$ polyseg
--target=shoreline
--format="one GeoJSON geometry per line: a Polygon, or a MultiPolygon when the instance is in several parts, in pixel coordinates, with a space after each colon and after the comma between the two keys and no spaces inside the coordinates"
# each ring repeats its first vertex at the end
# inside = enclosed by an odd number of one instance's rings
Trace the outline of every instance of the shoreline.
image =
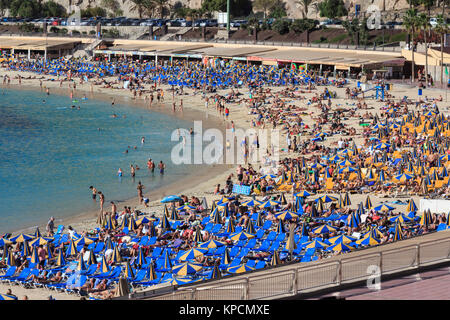
{"type": "MultiPolygon", "coordinates": [[[[163,197],[172,194],[187,194],[191,195],[196,186],[208,184],[211,191],[217,183],[223,183],[228,175],[233,171],[234,165],[224,164],[211,165],[203,164],[201,165],[188,165],[186,176],[176,182],[172,182],[143,194],[150,200],[148,209],[139,204],[137,195],[130,198],[126,197],[117,201],[118,207],[129,206],[147,213],[153,213],[163,197]]],[[[129,92],[123,89],[118,91],[103,89],[109,92],[103,92],[98,88],[92,92],[78,85],[74,93],[73,100],[84,94],[90,99],[111,103],[113,97],[116,103],[145,109],[188,121],[202,120],[203,129],[215,128],[224,131],[226,122],[217,115],[210,112],[205,113],[199,110],[202,106],[194,104],[201,102],[189,98],[201,98],[201,95],[194,96],[190,94],[182,98],[186,99],[183,112],[172,113],[167,98],[164,103],[156,104],[149,108],[145,100],[141,98],[133,99],[125,94],[129,92]]],[[[83,230],[92,228],[96,223],[97,215],[100,209],[96,210],[84,210],[63,218],[55,217],[55,224],[71,225],[75,229],[83,230]]],[[[24,90],[46,93],[40,88],[39,79],[22,79],[22,84],[17,83],[14,77],[19,74],[23,76],[36,75],[29,72],[9,72],[0,67],[0,75],[9,74],[11,78],[11,85],[0,85],[1,89],[24,90]]],[[[51,95],[69,96],[71,89],[59,87],[59,81],[50,81],[43,84],[51,83],[56,85],[48,86],[51,95]]],[[[42,231],[46,229],[46,221],[42,221],[42,224],[21,227],[12,231],[13,234],[20,233],[34,232],[37,227],[42,231]]],[[[87,192],[87,201],[91,198],[87,192]]],[[[65,81],[66,85],[73,82],[65,81]]],[[[105,206],[106,212],[109,207],[105,206]]]]}

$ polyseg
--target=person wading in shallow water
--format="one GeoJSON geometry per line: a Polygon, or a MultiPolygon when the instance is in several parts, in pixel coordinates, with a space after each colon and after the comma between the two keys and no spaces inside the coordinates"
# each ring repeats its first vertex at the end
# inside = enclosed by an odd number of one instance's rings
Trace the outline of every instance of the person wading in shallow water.
{"type": "Polygon", "coordinates": [[[138,192],[139,203],[142,204],[143,200],[143,189],[146,187],[140,183],[142,182],[140,181],[139,180],[137,188],[138,192]]]}
{"type": "Polygon", "coordinates": [[[98,193],[100,201],[100,212],[97,218],[97,223],[101,223],[101,220],[103,215],[103,211],[105,198],[104,194],[100,191],[96,192],[98,193]]]}

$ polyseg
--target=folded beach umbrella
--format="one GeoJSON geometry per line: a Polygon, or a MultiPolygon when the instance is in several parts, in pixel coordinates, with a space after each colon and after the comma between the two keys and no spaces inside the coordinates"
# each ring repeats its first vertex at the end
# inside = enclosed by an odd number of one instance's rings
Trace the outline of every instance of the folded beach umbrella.
{"type": "Polygon", "coordinates": [[[281,220],[279,221],[278,222],[276,231],[279,235],[280,233],[284,233],[286,232],[283,221],[281,220]]]}
{"type": "Polygon", "coordinates": [[[409,199],[408,205],[406,211],[407,212],[415,212],[419,209],[418,208],[415,203],[413,199],[411,199],[413,198],[409,199]]]}
{"type": "Polygon", "coordinates": [[[271,200],[267,200],[269,201],[264,202],[257,207],[262,208],[269,208],[273,206],[279,205],[280,203],[281,202],[271,200]]]}
{"type": "Polygon", "coordinates": [[[77,271],[83,271],[87,270],[87,267],[83,259],[83,255],[80,254],[79,261],[78,259],[78,264],[76,268],[77,271]]]}
{"type": "Polygon", "coordinates": [[[319,198],[317,204],[316,208],[319,213],[321,213],[325,210],[324,203],[321,198],[319,198]]]}
{"type": "Polygon", "coordinates": [[[163,265],[158,269],[161,271],[167,272],[171,271],[171,270],[173,266],[171,258],[170,260],[170,255],[168,251],[169,250],[164,250],[163,265]]]}
{"type": "Polygon", "coordinates": [[[304,244],[304,247],[307,249],[312,248],[319,249],[326,248],[328,245],[325,243],[316,239],[315,239],[312,241],[308,242],[304,244]]]}
{"type": "Polygon", "coordinates": [[[97,264],[97,260],[94,252],[92,251],[94,250],[89,250],[89,257],[87,263],[88,265],[97,264]]]}
{"type": "Polygon", "coordinates": [[[153,261],[152,263],[150,263],[148,268],[147,269],[146,275],[145,278],[149,281],[154,281],[158,278],[157,277],[153,261]]]}
{"type": "Polygon", "coordinates": [[[198,246],[198,248],[205,248],[207,249],[221,247],[225,245],[224,243],[216,240],[211,239],[206,242],[200,243],[198,246]]]}
{"type": "Polygon", "coordinates": [[[261,212],[258,212],[258,213],[255,224],[256,224],[257,227],[261,228],[263,225],[264,224],[261,212]]]}
{"type": "Polygon", "coordinates": [[[311,203],[311,210],[310,215],[312,218],[317,217],[319,217],[319,212],[316,207],[314,203],[315,202],[311,203]]]}
{"type": "Polygon", "coordinates": [[[427,211],[424,211],[421,218],[420,223],[421,226],[428,226],[432,221],[431,212],[429,210],[425,210],[427,211]]]}
{"type": "Polygon", "coordinates": [[[350,219],[346,224],[351,228],[357,228],[359,224],[359,219],[357,218],[357,214],[354,212],[353,211],[350,215],[350,219]]]}
{"type": "Polygon", "coordinates": [[[397,221],[395,225],[394,235],[394,239],[395,241],[402,240],[404,239],[403,234],[401,226],[399,222],[397,221]]]}
{"type": "Polygon", "coordinates": [[[227,227],[226,229],[226,233],[231,234],[235,232],[235,228],[234,224],[233,219],[230,218],[228,221],[227,227]]]}
{"type": "Polygon", "coordinates": [[[14,243],[21,243],[25,241],[28,241],[33,239],[33,236],[32,236],[25,234],[22,233],[18,235],[9,239],[11,241],[14,243]]]}
{"type": "Polygon", "coordinates": [[[245,230],[248,233],[252,234],[256,234],[256,232],[255,228],[251,219],[249,219],[248,222],[247,226],[245,230]]]}
{"type": "Polygon", "coordinates": [[[382,182],[386,181],[385,173],[384,170],[380,170],[378,178],[380,182],[382,182]]]}
{"type": "Polygon", "coordinates": [[[104,255],[103,254],[101,263],[100,268],[100,272],[105,273],[110,271],[110,267],[109,266],[104,255]]]}
{"type": "Polygon", "coordinates": [[[124,274],[125,278],[128,279],[133,279],[135,278],[135,274],[130,264],[129,260],[127,260],[125,269],[124,274]]]}
{"type": "Polygon", "coordinates": [[[350,197],[348,193],[348,191],[345,195],[344,199],[343,203],[344,201],[344,206],[348,206],[351,205],[350,197]]]}
{"type": "Polygon", "coordinates": [[[372,207],[372,203],[370,198],[368,194],[368,196],[366,198],[364,206],[364,208],[370,210],[372,207]]]}
{"type": "Polygon", "coordinates": [[[37,252],[37,247],[33,247],[31,254],[30,262],[35,264],[39,263],[39,258],[37,252]]]}
{"type": "Polygon", "coordinates": [[[215,208],[212,214],[213,214],[213,222],[216,224],[221,224],[222,222],[221,215],[218,209],[218,207],[216,207],[216,210],[215,208]]]}
{"type": "Polygon", "coordinates": [[[263,203],[254,199],[247,201],[242,203],[242,206],[251,207],[258,206],[262,204],[263,203]]]}
{"type": "Polygon", "coordinates": [[[205,248],[193,248],[188,250],[178,258],[180,259],[178,260],[183,261],[192,260],[202,256],[209,250],[205,248]]]}
{"type": "Polygon", "coordinates": [[[344,201],[341,194],[339,194],[339,197],[336,207],[337,208],[339,209],[344,207],[344,201]]]}
{"type": "Polygon", "coordinates": [[[71,240],[68,247],[66,251],[66,256],[71,256],[76,255],[78,254],[77,247],[74,241],[75,240],[71,240]]]}
{"type": "Polygon", "coordinates": [[[112,249],[110,250],[114,249],[114,245],[111,239],[111,237],[107,237],[106,241],[105,242],[105,250],[112,249]]]}
{"type": "Polygon", "coordinates": [[[218,279],[222,277],[221,272],[218,265],[216,264],[215,264],[212,271],[210,276],[209,279],[218,279]]]}
{"type": "Polygon", "coordinates": [[[112,255],[111,256],[111,262],[115,263],[119,263],[122,262],[123,259],[122,259],[118,246],[116,246],[113,251],[112,255]]]}
{"type": "Polygon", "coordinates": [[[295,236],[292,229],[291,230],[289,233],[289,236],[285,244],[284,249],[285,250],[290,252],[288,253],[292,253],[297,247],[297,245],[294,238],[295,236]]]}
{"type": "Polygon", "coordinates": [[[13,252],[11,248],[8,249],[8,254],[7,258],[6,263],[8,266],[16,266],[16,260],[15,260],[13,252]]]}
{"type": "Polygon", "coordinates": [[[270,266],[276,266],[282,263],[281,262],[281,261],[278,251],[275,250],[273,254],[271,259],[270,266]]]}
{"type": "Polygon", "coordinates": [[[202,265],[200,264],[188,262],[184,262],[184,263],[173,266],[171,271],[178,276],[186,276],[192,274],[194,274],[203,269],[202,265]]]}
{"type": "MultiPolygon", "coordinates": [[[[287,203],[286,198],[284,193],[281,193],[278,201],[283,205],[286,205],[287,203]]],[[[291,175],[292,177],[292,174],[291,175]]]]}
{"type": "Polygon", "coordinates": [[[161,222],[161,226],[160,226],[162,230],[167,231],[165,230],[170,230],[171,228],[170,223],[167,216],[165,215],[163,215],[161,222]]]}
{"type": "Polygon", "coordinates": [[[380,205],[374,208],[375,211],[390,211],[395,209],[395,208],[385,204],[381,204],[383,205],[380,205]]]}
{"type": "Polygon", "coordinates": [[[146,263],[145,258],[144,252],[142,247],[139,247],[139,250],[138,255],[134,263],[136,265],[140,267],[141,267],[146,263]]]}
{"type": "Polygon", "coordinates": [[[120,228],[122,229],[126,227],[128,227],[129,223],[129,218],[128,220],[127,215],[124,215],[121,222],[120,228]]]}
{"type": "Polygon", "coordinates": [[[177,210],[175,210],[175,207],[172,207],[170,218],[170,220],[176,221],[180,219],[177,213],[177,210]]]}
{"type": "Polygon", "coordinates": [[[347,244],[340,242],[328,247],[327,250],[331,251],[340,252],[348,252],[355,249],[355,248],[347,244]]]}
{"type": "Polygon", "coordinates": [[[37,227],[35,232],[34,237],[39,238],[37,237],[41,237],[41,233],[39,229],[39,227],[37,227]]]}
{"type": "Polygon", "coordinates": [[[27,240],[26,240],[24,241],[23,242],[22,246],[22,250],[21,252],[23,257],[26,257],[30,255],[31,253],[30,247],[27,240]]]}
{"type": "Polygon", "coordinates": [[[231,262],[232,261],[230,256],[230,252],[228,248],[225,248],[225,250],[223,256],[223,264],[225,265],[229,265],[231,262]]]}
{"type": "Polygon", "coordinates": [[[341,234],[341,235],[334,237],[328,239],[329,242],[333,244],[344,243],[344,244],[348,244],[356,240],[356,238],[351,237],[344,234],[341,234]]]}
{"type": "Polygon", "coordinates": [[[194,242],[198,243],[203,242],[203,239],[200,228],[198,227],[197,226],[196,231],[194,235],[194,242]]]}
{"type": "Polygon", "coordinates": [[[56,266],[64,266],[66,263],[64,256],[64,253],[61,247],[58,251],[58,255],[56,259],[56,266]]]}
{"type": "Polygon", "coordinates": [[[169,211],[168,210],[166,203],[164,206],[163,212],[165,216],[169,217],[170,215],[169,211]]]}
{"type": "Polygon", "coordinates": [[[255,269],[245,264],[240,264],[242,265],[238,265],[231,267],[230,267],[226,270],[230,273],[238,274],[247,272],[252,271],[255,269]]]}
{"type": "Polygon", "coordinates": [[[323,225],[313,229],[313,233],[318,234],[328,233],[337,231],[337,229],[333,227],[326,224],[323,225]]]}
{"type": "Polygon", "coordinates": [[[255,237],[255,235],[253,234],[248,233],[243,231],[235,233],[234,233],[230,235],[230,239],[234,241],[237,241],[250,239],[255,237]]]}
{"type": "Polygon", "coordinates": [[[105,228],[111,230],[115,229],[115,223],[114,223],[112,218],[110,214],[106,215],[106,223],[105,228]]]}

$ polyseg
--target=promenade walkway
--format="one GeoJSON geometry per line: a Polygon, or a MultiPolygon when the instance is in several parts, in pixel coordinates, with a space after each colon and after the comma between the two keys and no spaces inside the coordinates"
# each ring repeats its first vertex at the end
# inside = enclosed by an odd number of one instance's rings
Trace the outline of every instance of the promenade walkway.
{"type": "Polygon", "coordinates": [[[183,287],[169,294],[152,297],[143,292],[135,294],[132,298],[141,299],[164,299],[177,300],[184,299],[189,300],[193,299],[200,300],[220,300],[277,299],[297,296],[301,298],[302,294],[310,293],[327,288],[337,288],[342,284],[363,281],[375,275],[370,273],[374,266],[378,267],[382,275],[391,274],[402,271],[412,270],[442,262],[449,261],[450,253],[450,231],[441,231],[406,240],[378,246],[308,263],[297,263],[231,277],[196,285],[183,287]]]}

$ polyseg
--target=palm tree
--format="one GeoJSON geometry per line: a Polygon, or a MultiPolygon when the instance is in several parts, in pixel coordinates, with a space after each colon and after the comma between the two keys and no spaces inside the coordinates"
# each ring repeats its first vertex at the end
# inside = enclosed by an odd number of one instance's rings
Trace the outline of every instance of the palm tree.
{"type": "Polygon", "coordinates": [[[139,16],[139,19],[142,19],[143,13],[144,13],[145,3],[147,1],[143,0],[129,0],[133,3],[130,9],[131,13],[132,12],[138,11],[137,12],[139,16]]]}
{"type": "Polygon", "coordinates": [[[428,16],[424,13],[423,13],[418,16],[418,27],[423,31],[425,46],[425,75],[426,87],[428,84],[428,49],[427,34],[430,29],[431,25],[430,25],[428,16]]]}
{"type": "Polygon", "coordinates": [[[412,82],[416,81],[415,80],[415,75],[414,48],[414,35],[417,29],[418,23],[417,14],[417,10],[415,9],[409,9],[405,14],[403,18],[403,23],[408,32],[411,36],[411,44],[410,48],[412,53],[412,82]]]}
{"type": "Polygon", "coordinates": [[[443,74],[444,70],[443,59],[444,37],[449,31],[449,29],[444,19],[444,16],[440,14],[440,15],[437,16],[437,24],[433,31],[440,35],[440,42],[441,56],[440,60],[441,70],[441,77],[440,81],[442,86],[443,86],[443,74]]]}
{"type": "Polygon", "coordinates": [[[262,10],[264,15],[264,20],[266,19],[267,15],[267,13],[271,7],[272,8],[275,5],[276,1],[277,0],[254,0],[253,5],[254,8],[258,10],[262,10]]]}
{"type": "Polygon", "coordinates": [[[166,14],[166,10],[169,6],[169,1],[167,0],[152,0],[152,1],[157,9],[158,9],[159,15],[160,13],[160,18],[163,19],[166,14]]]}
{"type": "Polygon", "coordinates": [[[309,7],[317,2],[314,0],[298,0],[296,3],[301,5],[303,9],[302,11],[303,19],[307,18],[308,13],[309,11],[309,7]]]}

